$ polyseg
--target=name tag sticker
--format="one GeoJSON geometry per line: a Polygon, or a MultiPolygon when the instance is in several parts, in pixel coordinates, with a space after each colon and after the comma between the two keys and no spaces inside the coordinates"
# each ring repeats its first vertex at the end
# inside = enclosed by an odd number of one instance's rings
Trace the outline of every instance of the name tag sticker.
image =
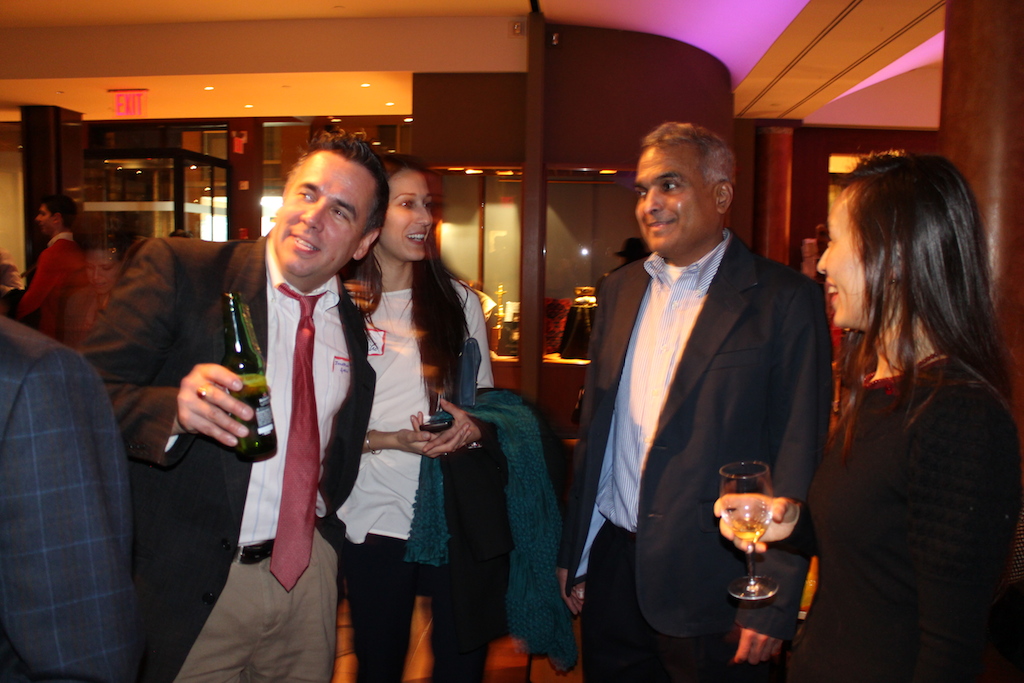
{"type": "Polygon", "coordinates": [[[339,356],[334,356],[332,366],[332,370],[336,372],[346,373],[350,373],[350,360],[347,358],[339,356]]]}
{"type": "Polygon", "coordinates": [[[386,344],[386,331],[375,328],[367,328],[368,340],[368,356],[383,356],[386,344]]]}

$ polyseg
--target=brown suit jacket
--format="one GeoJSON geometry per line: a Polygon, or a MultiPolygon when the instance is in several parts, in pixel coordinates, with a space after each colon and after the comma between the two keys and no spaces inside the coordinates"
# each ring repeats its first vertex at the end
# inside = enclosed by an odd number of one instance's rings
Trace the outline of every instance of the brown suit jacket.
{"type": "MultiPolygon", "coordinates": [[[[265,240],[216,244],[181,240],[149,240],[137,253],[114,291],[109,304],[82,348],[106,382],[124,437],[129,459],[135,518],[134,573],[145,625],[147,646],[141,681],[171,681],[178,672],[226,582],[237,544],[251,466],[231,450],[205,437],[184,434],[165,452],[176,413],[176,397],[180,380],[198,363],[219,363],[224,354],[221,294],[226,291],[240,291],[249,305],[258,339],[266,349],[267,335],[265,240]]],[[[351,358],[351,392],[335,419],[334,434],[328,447],[320,489],[331,517],[354,485],[376,377],[366,360],[367,342],[359,313],[344,291],[339,308],[351,358]]],[[[324,535],[339,549],[341,539],[327,528],[324,535]]]]}

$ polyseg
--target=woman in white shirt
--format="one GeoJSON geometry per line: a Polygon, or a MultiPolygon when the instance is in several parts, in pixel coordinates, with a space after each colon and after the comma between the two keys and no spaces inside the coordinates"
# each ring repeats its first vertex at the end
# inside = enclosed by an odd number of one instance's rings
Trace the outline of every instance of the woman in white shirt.
{"type": "MultiPolygon", "coordinates": [[[[369,360],[377,375],[374,401],[355,488],[337,514],[346,527],[346,544],[341,558],[353,625],[359,682],[400,682],[408,646],[411,617],[416,594],[432,596],[432,643],[434,654],[434,681],[480,681],[489,639],[499,634],[485,632],[482,642],[467,637],[465,623],[456,634],[457,617],[452,607],[452,572],[446,558],[434,564],[405,560],[424,458],[470,453],[470,457],[483,457],[487,449],[465,450],[482,439],[481,425],[447,400],[456,384],[460,352],[468,336],[475,337],[484,353],[477,376],[478,387],[494,385],[487,350],[485,323],[477,295],[453,278],[441,261],[436,244],[427,177],[430,171],[410,158],[392,154],[382,159],[389,176],[390,196],[385,224],[371,254],[357,266],[349,286],[363,306],[369,338],[369,360]],[[454,423],[447,430],[433,433],[420,428],[439,409],[452,414],[454,423]]],[[[503,472],[504,464],[498,461],[492,469],[503,472]]]]}

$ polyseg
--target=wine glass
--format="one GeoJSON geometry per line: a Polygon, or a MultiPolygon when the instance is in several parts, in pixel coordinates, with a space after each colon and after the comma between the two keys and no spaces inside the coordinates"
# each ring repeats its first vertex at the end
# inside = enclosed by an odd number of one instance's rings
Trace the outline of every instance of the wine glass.
{"type": "Polygon", "coordinates": [[[772,486],[769,465],[754,460],[727,464],[720,469],[720,487],[722,518],[740,539],[747,542],[746,554],[747,576],[738,578],[730,583],[728,589],[732,596],[742,600],[761,600],[773,596],[778,590],[778,583],[770,577],[754,575],[754,545],[766,531],[771,521],[772,486]]]}

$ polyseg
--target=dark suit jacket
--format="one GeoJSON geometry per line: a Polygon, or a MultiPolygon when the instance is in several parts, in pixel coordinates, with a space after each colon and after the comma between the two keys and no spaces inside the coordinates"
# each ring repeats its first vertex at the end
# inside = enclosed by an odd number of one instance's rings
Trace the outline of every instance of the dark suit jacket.
{"type": "MultiPolygon", "coordinates": [[[[110,393],[132,462],[130,470],[136,520],[134,571],[146,629],[147,653],[143,668],[143,681],[170,681],[176,675],[224,586],[237,545],[251,465],[239,459],[233,451],[205,437],[184,435],[165,453],[176,411],[176,397],[180,381],[198,363],[219,363],[224,352],[221,294],[226,291],[240,291],[250,308],[261,347],[267,348],[265,240],[214,245],[196,240],[149,240],[138,252],[114,292],[109,305],[85,343],[84,353],[99,368],[110,393]]],[[[361,317],[343,289],[339,307],[351,359],[351,392],[335,419],[333,436],[328,446],[320,489],[331,517],[354,485],[372,400],[375,375],[366,360],[367,343],[361,317]]],[[[327,539],[340,549],[339,536],[325,529],[327,539]]]]}
{"type": "Polygon", "coordinates": [[[131,513],[127,468],[119,432],[106,394],[96,373],[79,355],[39,333],[0,316],[0,681],[52,680],[121,683],[134,680],[142,652],[140,622],[131,577],[131,513]]]}
{"type": "MultiPolygon", "coordinates": [[[[826,434],[830,386],[830,344],[820,287],[791,269],[753,254],[733,235],[675,373],[641,480],[637,536],[637,576],[639,605],[648,622],[661,633],[681,637],[727,632],[735,622],[781,639],[792,637],[807,561],[782,550],[770,550],[758,567],[780,581],[781,589],[771,604],[738,610],[726,591],[727,583],[745,573],[742,554],[720,536],[712,507],[718,496],[720,466],[737,460],[760,460],[771,464],[776,495],[804,498],[826,434]]],[[[578,569],[598,491],[598,483],[628,344],[650,278],[640,261],[623,267],[605,279],[593,333],[573,485],[567,505],[559,562],[573,577],[578,569]]]]}

